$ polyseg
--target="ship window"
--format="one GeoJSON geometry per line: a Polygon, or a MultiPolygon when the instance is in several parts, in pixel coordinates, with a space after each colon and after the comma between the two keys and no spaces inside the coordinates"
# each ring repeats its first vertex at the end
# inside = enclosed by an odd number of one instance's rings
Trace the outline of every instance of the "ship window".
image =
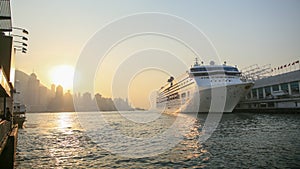
{"type": "Polygon", "coordinates": [[[227,71],[237,71],[238,73],[238,69],[234,67],[224,67],[224,70],[227,71]]]}
{"type": "Polygon", "coordinates": [[[186,97],[186,93],[182,93],[181,96],[181,98],[185,98],[186,97]]]}
{"type": "Polygon", "coordinates": [[[269,86],[267,87],[265,87],[265,93],[266,97],[270,97],[271,95],[271,87],[269,86]]]}
{"type": "Polygon", "coordinates": [[[191,70],[191,72],[203,71],[207,71],[205,67],[201,67],[197,68],[193,68],[189,69],[191,70]]]}
{"type": "Polygon", "coordinates": [[[176,93],[175,99],[179,99],[180,97],[178,93],[176,93]]]}
{"type": "Polygon", "coordinates": [[[197,76],[208,76],[208,73],[195,73],[192,75],[197,76]]]}
{"type": "Polygon", "coordinates": [[[281,86],[281,90],[287,93],[288,93],[288,84],[286,83],[279,85],[281,86]]]}
{"type": "Polygon", "coordinates": [[[195,68],[191,68],[191,72],[200,71],[225,71],[238,72],[238,69],[234,67],[229,66],[221,67],[213,67],[207,66],[209,67],[201,67],[195,68]]]}
{"type": "Polygon", "coordinates": [[[259,88],[258,91],[259,98],[263,98],[263,88],[259,88]]]}
{"type": "Polygon", "coordinates": [[[273,91],[279,91],[279,86],[277,85],[273,85],[272,87],[273,91]]]}
{"type": "Polygon", "coordinates": [[[232,75],[232,76],[236,75],[240,75],[242,73],[238,72],[225,72],[226,75],[232,75]]]}
{"type": "Polygon", "coordinates": [[[290,83],[291,88],[291,92],[294,96],[294,94],[299,94],[299,83],[297,82],[292,82],[293,83],[290,83]]]}
{"type": "Polygon", "coordinates": [[[252,89],[252,95],[254,99],[257,99],[257,90],[256,89],[252,89]]]}

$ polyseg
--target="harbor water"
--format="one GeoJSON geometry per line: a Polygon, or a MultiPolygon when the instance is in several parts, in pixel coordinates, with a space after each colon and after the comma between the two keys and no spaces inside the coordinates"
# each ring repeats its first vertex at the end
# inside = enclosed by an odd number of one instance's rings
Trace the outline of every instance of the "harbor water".
{"type": "MultiPolygon", "coordinates": [[[[113,153],[109,151],[91,137],[81,125],[78,113],[70,113],[63,112],[59,113],[28,113],[25,128],[19,130],[16,165],[16,168],[300,168],[300,114],[249,114],[245,113],[233,114],[224,114],[215,132],[204,142],[198,141],[206,115],[199,115],[195,117],[191,128],[189,132],[183,136],[182,140],[166,151],[152,156],[142,156],[138,158],[113,153]]],[[[105,118],[110,120],[110,125],[120,131],[125,135],[133,137],[150,137],[157,133],[162,133],[166,128],[159,126],[165,126],[175,120],[173,115],[161,114],[161,120],[157,120],[153,123],[146,123],[142,126],[122,122],[122,116],[117,112],[105,112],[105,118]]],[[[93,118],[93,115],[97,112],[85,112],[84,116],[93,118]]],[[[136,116],[141,112],[128,112],[127,116],[136,116]]],[[[97,126],[97,124],[89,124],[92,126],[97,126]]],[[[94,136],[99,131],[95,130],[94,136]]],[[[109,140],[106,144],[112,144],[109,140]]]]}

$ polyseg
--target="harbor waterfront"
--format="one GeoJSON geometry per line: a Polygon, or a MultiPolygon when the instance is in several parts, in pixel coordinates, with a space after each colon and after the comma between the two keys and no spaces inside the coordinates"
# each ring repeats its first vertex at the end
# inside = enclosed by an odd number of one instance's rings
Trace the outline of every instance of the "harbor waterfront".
{"type": "MultiPolygon", "coordinates": [[[[260,79],[255,80],[255,85],[245,98],[240,101],[235,110],[235,112],[268,112],[272,113],[276,112],[283,113],[281,112],[289,113],[293,112],[298,114],[300,111],[300,69],[291,71],[276,75],[260,79]]],[[[298,61],[293,63],[299,63],[299,59],[298,61]]]]}
{"type": "MultiPolygon", "coordinates": [[[[224,114],[216,130],[207,141],[201,144],[198,141],[206,115],[201,113],[195,119],[192,127],[187,135],[185,135],[182,141],[169,150],[156,156],[139,158],[131,158],[118,156],[102,149],[102,145],[97,144],[86,134],[79,121],[77,113],[27,113],[27,120],[25,124],[25,128],[19,130],[19,135],[17,151],[16,168],[123,168],[300,168],[300,114],[249,114],[245,113],[233,114],[224,114]]],[[[133,137],[139,137],[142,135],[150,136],[154,132],[161,132],[167,128],[161,128],[167,120],[172,120],[174,116],[162,114],[163,120],[156,120],[152,125],[148,125],[143,128],[138,128],[134,125],[130,125],[121,119],[118,112],[106,112],[102,114],[108,119],[111,119],[111,126],[123,131],[123,135],[129,135],[133,137]]],[[[87,118],[95,118],[94,115],[98,112],[85,112],[87,118]]],[[[127,113],[134,116],[142,112],[136,111],[127,113]]]]}
{"type": "Polygon", "coordinates": [[[291,0],[279,1],[240,1],[236,0],[222,1],[175,1],[168,0],[161,3],[153,1],[24,1],[0,0],[0,169],[95,168],[216,168],[300,168],[300,37],[300,1],[291,0]]]}

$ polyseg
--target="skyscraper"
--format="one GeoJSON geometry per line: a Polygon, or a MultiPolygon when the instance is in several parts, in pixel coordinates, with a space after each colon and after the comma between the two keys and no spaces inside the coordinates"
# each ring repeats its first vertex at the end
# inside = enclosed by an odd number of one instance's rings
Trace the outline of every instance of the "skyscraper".
{"type": "Polygon", "coordinates": [[[39,103],[39,87],[40,83],[35,73],[32,73],[29,78],[28,81],[26,93],[25,92],[26,99],[24,100],[25,104],[29,106],[29,110],[32,111],[34,110],[34,106],[37,106],[39,103]]]}

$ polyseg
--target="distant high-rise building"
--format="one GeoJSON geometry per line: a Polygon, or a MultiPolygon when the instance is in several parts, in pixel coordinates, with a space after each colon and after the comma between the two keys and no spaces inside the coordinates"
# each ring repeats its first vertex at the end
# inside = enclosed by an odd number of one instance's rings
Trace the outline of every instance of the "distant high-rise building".
{"type": "Polygon", "coordinates": [[[64,104],[63,91],[63,87],[60,85],[56,87],[55,97],[51,99],[48,105],[48,110],[53,111],[63,111],[64,109],[64,104]]]}
{"type": "Polygon", "coordinates": [[[64,111],[74,111],[74,107],[72,93],[71,95],[70,91],[69,89],[67,93],[65,93],[64,98],[64,111]]]}
{"type": "Polygon", "coordinates": [[[28,81],[26,93],[25,92],[26,99],[24,100],[25,104],[29,106],[29,110],[30,109],[39,104],[39,87],[40,83],[35,73],[32,73],[29,78],[28,81]]]}
{"type": "Polygon", "coordinates": [[[51,90],[50,97],[52,97],[52,99],[55,95],[55,88],[56,88],[55,84],[52,84],[51,86],[51,90]]]}
{"type": "Polygon", "coordinates": [[[127,97],[124,101],[122,98],[116,98],[112,101],[114,101],[114,104],[118,111],[119,110],[132,110],[132,107],[129,105],[127,97]]]}
{"type": "Polygon", "coordinates": [[[42,106],[46,106],[48,102],[48,97],[47,96],[48,92],[47,94],[47,88],[44,86],[39,86],[39,104],[42,106]]]}
{"type": "Polygon", "coordinates": [[[91,101],[92,103],[92,98],[91,93],[87,92],[85,92],[85,94],[84,92],[82,97],[83,103],[81,104],[85,105],[89,105],[90,103],[91,101]]]}
{"type": "Polygon", "coordinates": [[[55,97],[56,99],[63,98],[63,87],[60,85],[59,84],[56,88],[56,93],[55,97]]]}

